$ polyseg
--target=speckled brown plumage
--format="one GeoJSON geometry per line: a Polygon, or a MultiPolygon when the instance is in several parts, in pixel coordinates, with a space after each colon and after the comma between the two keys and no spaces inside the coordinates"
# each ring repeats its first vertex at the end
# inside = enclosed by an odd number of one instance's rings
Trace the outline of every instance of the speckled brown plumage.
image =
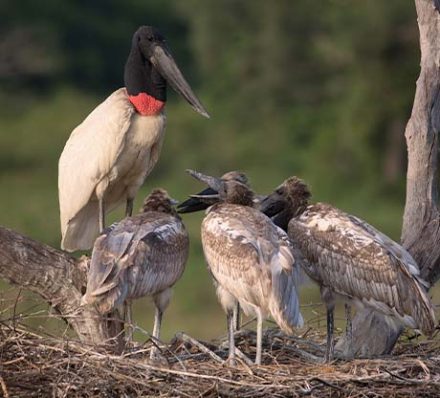
{"type": "Polygon", "coordinates": [[[279,214],[284,210],[284,217],[292,217],[288,224],[288,233],[294,247],[296,257],[303,256],[302,264],[309,276],[321,286],[354,301],[356,304],[365,305],[394,318],[413,328],[419,328],[426,334],[431,334],[435,326],[435,321],[433,308],[418,276],[419,272],[416,262],[404,248],[364,221],[346,213],[328,204],[320,203],[307,206],[310,195],[306,185],[294,176],[285,181],[271,196],[271,200],[266,200],[266,206],[262,210],[268,210],[283,223],[279,214]]]}
{"type": "Polygon", "coordinates": [[[228,326],[230,358],[233,362],[234,351],[233,324],[231,322],[233,310],[238,302],[246,314],[257,315],[257,353],[255,363],[261,363],[262,331],[262,318],[271,316],[284,331],[292,333],[293,327],[303,325],[303,319],[300,312],[295,280],[295,270],[298,266],[294,261],[291,244],[285,232],[272,223],[269,218],[254,208],[254,194],[247,185],[235,180],[224,180],[190,171],[192,176],[208,184],[218,195],[219,202],[210,207],[202,223],[202,244],[209,269],[215,281],[218,298],[228,317],[228,326]]]}
{"type": "Polygon", "coordinates": [[[149,295],[156,296],[173,286],[183,273],[188,254],[189,239],[184,225],[172,206],[166,191],[162,190],[155,190],[147,198],[144,203],[143,212],[133,217],[129,217],[109,228],[96,240],[93,251],[86,294],[83,301],[90,304],[95,304],[101,313],[107,313],[127,300],[149,295]]]}
{"type": "MultiPolygon", "coordinates": [[[[245,313],[253,313],[252,308],[256,306],[262,310],[264,317],[272,316],[282,329],[288,332],[292,332],[293,327],[300,323],[299,309],[287,308],[292,298],[288,296],[297,292],[275,292],[273,273],[285,273],[288,279],[293,271],[293,259],[290,245],[287,241],[282,239],[283,232],[275,227],[264,215],[249,207],[231,204],[222,204],[214,206],[202,223],[202,242],[206,258],[212,275],[220,285],[239,301],[245,313]]],[[[228,306],[222,303],[226,311],[228,306]]]]}
{"type": "Polygon", "coordinates": [[[294,244],[303,254],[308,261],[304,263],[306,272],[321,285],[328,287],[336,293],[341,294],[390,316],[397,317],[408,326],[421,329],[425,334],[431,334],[435,326],[432,306],[425,292],[418,281],[418,270],[417,265],[410,255],[402,248],[364,222],[329,205],[319,203],[308,207],[300,217],[289,222],[289,236],[294,244]]]}

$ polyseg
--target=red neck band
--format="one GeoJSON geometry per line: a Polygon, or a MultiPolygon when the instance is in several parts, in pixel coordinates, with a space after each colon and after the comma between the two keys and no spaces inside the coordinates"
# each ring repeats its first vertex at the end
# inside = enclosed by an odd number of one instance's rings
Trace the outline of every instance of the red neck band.
{"type": "Polygon", "coordinates": [[[165,102],[158,100],[151,96],[146,93],[139,93],[137,96],[129,95],[129,99],[135,108],[138,113],[143,116],[150,116],[155,115],[161,112],[165,105],[165,102]]]}

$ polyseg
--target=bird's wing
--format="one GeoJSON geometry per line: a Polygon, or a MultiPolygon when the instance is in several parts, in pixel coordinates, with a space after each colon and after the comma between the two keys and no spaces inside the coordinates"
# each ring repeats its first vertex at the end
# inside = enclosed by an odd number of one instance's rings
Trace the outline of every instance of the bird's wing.
{"type": "Polygon", "coordinates": [[[387,315],[396,316],[411,327],[423,327],[432,323],[433,315],[429,299],[411,272],[413,265],[405,263],[407,256],[396,256],[396,253],[403,253],[404,249],[381,233],[378,235],[375,229],[365,222],[328,205],[318,204],[311,207],[297,219],[292,219],[289,224],[289,237],[305,258],[304,267],[310,277],[339,294],[353,298],[387,315]]]}
{"type": "Polygon", "coordinates": [[[252,216],[240,207],[227,206],[233,210],[228,214],[221,207],[217,208],[224,211],[211,211],[202,223],[202,243],[206,259],[211,272],[218,283],[224,287],[235,297],[250,303],[259,302],[259,296],[263,296],[268,289],[268,272],[264,266],[268,254],[263,248],[265,244],[264,240],[258,239],[258,233],[252,220],[252,216]]]}
{"type": "Polygon", "coordinates": [[[300,258],[294,257],[293,252],[293,248],[287,233],[278,227],[275,227],[280,247],[277,255],[272,258],[271,270],[272,286],[271,292],[270,311],[272,316],[279,326],[286,332],[291,333],[293,327],[302,327],[304,322],[299,306],[298,288],[300,279],[301,268],[300,263],[300,258]]]}
{"type": "Polygon", "coordinates": [[[420,271],[418,265],[414,259],[409,252],[400,245],[378,230],[369,224],[357,217],[352,215],[346,215],[352,222],[355,225],[362,229],[373,239],[380,245],[383,247],[386,247],[390,255],[395,257],[401,261],[403,265],[407,267],[409,272],[414,275],[419,275],[420,271]]]}
{"type": "Polygon", "coordinates": [[[136,231],[135,226],[131,219],[125,219],[119,223],[108,228],[97,238],[94,245],[88,277],[86,293],[82,301],[89,304],[95,303],[102,313],[110,312],[115,306],[120,305],[124,301],[128,291],[127,287],[120,283],[121,279],[121,274],[127,266],[127,254],[130,247],[133,243],[136,231]]]}
{"type": "Polygon", "coordinates": [[[123,148],[125,134],[128,130],[134,113],[134,109],[128,100],[125,88],[121,88],[113,93],[102,103],[78,126],[72,132],[66,144],[59,160],[59,172],[58,181],[61,227],[63,236],[68,223],[89,201],[94,194],[98,184],[107,176],[123,148]]]}
{"type": "Polygon", "coordinates": [[[129,295],[132,298],[140,297],[146,295],[153,295],[173,286],[179,280],[183,273],[188,256],[189,248],[189,239],[188,234],[183,224],[179,218],[169,215],[165,215],[148,224],[143,224],[138,230],[136,234],[136,246],[133,246],[128,254],[130,260],[131,268],[127,274],[127,281],[131,287],[129,295]]]}
{"type": "Polygon", "coordinates": [[[131,299],[160,292],[172,286],[182,275],[188,254],[189,242],[188,235],[181,221],[177,218],[161,213],[151,212],[126,219],[104,234],[97,239],[93,250],[86,295],[84,302],[90,303],[95,302],[102,313],[110,312],[114,307],[123,303],[127,298],[131,299]]]}

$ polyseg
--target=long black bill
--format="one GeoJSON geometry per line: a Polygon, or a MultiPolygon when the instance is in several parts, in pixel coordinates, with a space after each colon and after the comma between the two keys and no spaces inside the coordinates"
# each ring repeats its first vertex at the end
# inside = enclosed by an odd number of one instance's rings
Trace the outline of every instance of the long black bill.
{"type": "Polygon", "coordinates": [[[200,101],[194,93],[176,64],[173,58],[167,49],[159,45],[156,45],[153,50],[153,54],[150,58],[150,61],[159,72],[167,81],[174,90],[184,97],[194,110],[203,116],[209,118],[210,116],[200,101]]]}
{"type": "Polygon", "coordinates": [[[190,198],[180,203],[177,207],[177,211],[180,213],[188,213],[195,212],[207,209],[211,205],[217,201],[212,200],[212,204],[209,199],[214,197],[218,193],[211,188],[207,188],[196,195],[191,195],[190,198]]]}
{"type": "Polygon", "coordinates": [[[259,210],[265,214],[269,217],[273,217],[285,208],[286,204],[283,200],[280,195],[274,192],[273,193],[262,198],[259,203],[259,210]]]}
{"type": "Polygon", "coordinates": [[[287,204],[280,195],[274,192],[267,196],[262,198],[256,205],[259,210],[270,218],[274,224],[287,231],[289,220],[290,222],[289,212],[287,208],[287,204]]]}

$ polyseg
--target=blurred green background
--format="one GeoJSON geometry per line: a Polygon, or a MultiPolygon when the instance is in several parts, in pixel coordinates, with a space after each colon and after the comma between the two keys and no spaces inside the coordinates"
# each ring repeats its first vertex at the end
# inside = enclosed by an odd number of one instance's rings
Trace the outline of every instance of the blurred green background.
{"type": "MultiPolygon", "coordinates": [[[[73,128],[113,91],[123,85],[123,69],[133,33],[140,24],[154,25],[162,31],[187,78],[211,114],[210,120],[200,117],[179,97],[170,92],[167,108],[168,125],[161,158],[137,198],[136,207],[153,187],[163,186],[175,197],[181,199],[202,188],[183,173],[187,167],[218,175],[236,168],[249,174],[254,190],[263,193],[269,191],[290,175],[298,175],[310,182],[315,200],[330,202],[365,219],[395,239],[399,239],[405,191],[406,150],[403,133],[410,114],[419,64],[418,35],[414,4],[398,0],[326,0],[313,2],[306,0],[210,0],[98,0],[30,1],[0,0],[0,201],[0,224],[56,247],[60,240],[57,195],[57,160],[73,128]]],[[[191,254],[184,277],[176,286],[174,299],[164,320],[164,338],[169,338],[177,330],[184,330],[197,337],[212,338],[225,332],[224,320],[203,260],[199,238],[199,230],[202,214],[183,217],[191,234],[191,254]]],[[[151,331],[152,307],[146,298],[135,304],[135,319],[141,327],[151,331]]],[[[307,284],[302,293],[303,303],[320,302],[316,288],[307,284]]],[[[45,328],[54,327],[44,311],[31,321],[45,328]]],[[[26,313],[39,309],[32,300],[20,300],[19,311],[26,313]]],[[[3,283],[5,309],[18,293],[3,283]]],[[[318,309],[306,310],[309,319],[315,317],[318,309]]],[[[113,215],[113,220],[123,217],[121,210],[113,215]]]]}

